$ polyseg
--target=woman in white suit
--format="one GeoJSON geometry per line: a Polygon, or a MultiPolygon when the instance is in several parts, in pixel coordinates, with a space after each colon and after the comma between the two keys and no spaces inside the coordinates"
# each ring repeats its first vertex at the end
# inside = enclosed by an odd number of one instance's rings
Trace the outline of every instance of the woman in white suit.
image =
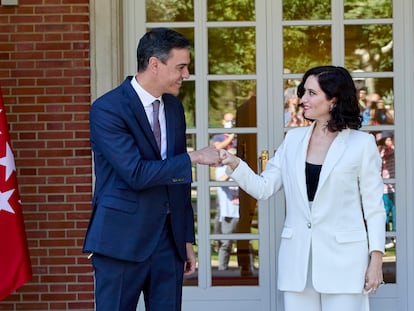
{"type": "Polygon", "coordinates": [[[274,156],[268,162],[265,169],[260,175],[256,175],[245,162],[224,150],[220,151],[222,163],[227,165],[227,173],[248,193],[259,200],[265,200],[283,188],[286,199],[286,217],[281,239],[278,266],[278,288],[284,292],[285,311],[369,311],[368,293],[374,293],[383,282],[382,261],[385,239],[385,215],[382,198],[383,186],[381,175],[381,162],[374,136],[360,131],[361,121],[355,87],[352,78],[346,68],[331,66],[321,66],[307,70],[297,91],[304,109],[304,116],[313,121],[311,126],[290,130],[274,156]]]}

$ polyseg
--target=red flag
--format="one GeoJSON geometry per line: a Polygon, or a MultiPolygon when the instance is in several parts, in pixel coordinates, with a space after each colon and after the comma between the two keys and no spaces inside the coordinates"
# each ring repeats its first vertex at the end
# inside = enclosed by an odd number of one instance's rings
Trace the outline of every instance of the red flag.
{"type": "Polygon", "coordinates": [[[18,190],[17,178],[14,158],[11,147],[1,88],[0,89],[0,300],[2,300],[29,280],[32,274],[31,266],[24,225],[20,198],[18,190]]]}

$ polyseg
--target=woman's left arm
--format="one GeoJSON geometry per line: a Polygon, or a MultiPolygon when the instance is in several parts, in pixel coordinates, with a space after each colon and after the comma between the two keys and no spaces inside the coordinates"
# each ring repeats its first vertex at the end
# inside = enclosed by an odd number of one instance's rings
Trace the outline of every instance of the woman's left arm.
{"type": "Polygon", "coordinates": [[[360,191],[369,242],[369,246],[370,258],[365,277],[365,284],[364,289],[369,293],[374,293],[379,286],[383,283],[382,262],[382,258],[385,247],[385,211],[382,198],[384,186],[381,174],[381,158],[373,135],[370,135],[369,140],[365,145],[362,160],[360,176],[360,191]]]}
{"type": "Polygon", "coordinates": [[[373,135],[369,135],[367,140],[364,141],[364,148],[359,178],[359,183],[360,193],[369,241],[369,251],[371,255],[375,250],[383,254],[385,247],[385,224],[386,220],[383,199],[384,184],[381,174],[381,158],[373,135]]]}

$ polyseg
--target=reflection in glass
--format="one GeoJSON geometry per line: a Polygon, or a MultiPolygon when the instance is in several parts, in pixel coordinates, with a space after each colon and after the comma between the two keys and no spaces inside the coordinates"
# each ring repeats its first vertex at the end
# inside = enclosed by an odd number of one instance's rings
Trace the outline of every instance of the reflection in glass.
{"type": "Polygon", "coordinates": [[[194,128],[195,126],[196,121],[195,106],[195,81],[189,81],[184,80],[181,87],[178,97],[181,100],[184,107],[184,111],[185,115],[186,123],[187,128],[194,128]]]}
{"type": "Polygon", "coordinates": [[[396,216],[395,195],[395,185],[390,183],[386,183],[385,185],[384,183],[384,191],[383,198],[384,206],[386,214],[386,230],[391,232],[395,232],[396,230],[396,216]]]}
{"type": "MultiPolygon", "coordinates": [[[[237,133],[233,133],[229,130],[223,133],[214,134],[210,135],[210,144],[215,146],[218,149],[222,149],[226,150],[232,154],[236,154],[237,152],[237,133]]],[[[217,179],[217,177],[214,177],[213,180],[224,181],[228,180],[224,178],[217,179]]],[[[224,117],[230,118],[226,116],[232,116],[234,115],[230,113],[226,113],[224,117]]],[[[215,167],[212,168],[215,169],[215,167]]],[[[214,173],[217,174],[217,172],[214,173]]]]}
{"type": "Polygon", "coordinates": [[[382,24],[374,24],[370,25],[349,25],[345,26],[345,67],[351,71],[358,70],[368,72],[376,72],[393,71],[393,32],[392,25],[382,24]]]}
{"type": "Polygon", "coordinates": [[[233,74],[237,75],[244,74],[255,74],[256,70],[256,38],[255,27],[239,27],[235,28],[208,28],[208,66],[210,74],[233,74]]]}
{"type": "Polygon", "coordinates": [[[393,83],[393,78],[360,78],[354,79],[357,87],[359,104],[362,118],[362,126],[373,125],[390,125],[394,124],[394,106],[393,83]]]}
{"type": "Polygon", "coordinates": [[[283,20],[314,20],[323,19],[323,20],[331,18],[331,0],[313,0],[301,1],[283,0],[283,20]]]}
{"type": "MultiPolygon", "coordinates": [[[[197,188],[192,186],[191,191],[191,203],[193,208],[194,214],[195,235],[197,236],[198,234],[198,215],[197,198],[198,200],[197,192],[197,188]]],[[[186,286],[197,286],[198,284],[198,266],[196,266],[196,272],[193,274],[189,276],[184,276],[184,280],[183,285],[186,286]]],[[[196,257],[196,264],[198,261],[198,245],[197,240],[194,246],[193,245],[196,257]]]]}
{"type": "Polygon", "coordinates": [[[300,80],[288,80],[284,82],[286,86],[284,90],[284,121],[285,127],[295,127],[306,126],[310,125],[310,121],[305,119],[303,113],[303,107],[300,103],[300,99],[297,95],[297,86],[300,82],[300,80]]]}
{"type": "Polygon", "coordinates": [[[394,124],[394,119],[393,114],[390,110],[386,108],[385,103],[383,99],[380,98],[376,101],[371,101],[370,112],[370,119],[368,123],[368,125],[390,125],[394,124]]]}
{"type": "Polygon", "coordinates": [[[285,26],[283,29],[283,40],[284,68],[287,73],[299,73],[304,72],[310,68],[319,65],[329,65],[332,63],[331,48],[331,26],[285,26]]]}
{"type": "Polygon", "coordinates": [[[255,0],[234,0],[230,1],[216,0],[207,0],[207,11],[208,21],[255,21],[255,0]]]}
{"type": "Polygon", "coordinates": [[[381,173],[384,180],[384,189],[383,198],[384,206],[386,214],[386,227],[387,231],[396,231],[396,217],[395,194],[395,184],[389,182],[389,180],[395,178],[395,155],[394,148],[395,150],[394,139],[394,132],[389,130],[378,132],[376,134],[377,143],[379,150],[382,162],[381,173]]]}
{"type": "Polygon", "coordinates": [[[163,22],[194,21],[194,7],[193,0],[182,0],[178,1],[174,0],[146,0],[146,14],[147,22],[163,22]]]}
{"type": "MultiPolygon", "coordinates": [[[[238,108],[248,101],[256,92],[256,80],[226,80],[224,81],[209,81],[209,107],[208,111],[209,121],[209,127],[225,127],[223,121],[225,113],[231,113],[236,117],[238,108]]],[[[231,127],[238,126],[235,119],[231,127]]],[[[255,123],[251,126],[255,126],[255,123]]]]}
{"type": "Polygon", "coordinates": [[[259,245],[258,240],[236,240],[230,249],[228,265],[226,269],[219,269],[219,250],[217,241],[211,241],[211,250],[212,248],[211,257],[212,279],[212,286],[219,286],[244,285],[248,286],[258,285],[259,263],[258,254],[259,248],[258,250],[259,245]],[[239,247],[237,246],[243,244],[248,245],[248,253],[246,254],[241,253],[239,247]],[[244,260],[247,255],[249,260],[244,260]]]}
{"type": "Polygon", "coordinates": [[[191,203],[193,208],[194,214],[195,233],[197,237],[198,231],[197,233],[197,228],[198,218],[197,220],[198,212],[198,200],[197,202],[198,197],[197,193],[197,189],[196,187],[192,187],[191,190],[191,203]]]}
{"type": "MultiPolygon", "coordinates": [[[[214,221],[214,233],[228,235],[236,232],[239,219],[239,203],[238,186],[221,186],[216,188],[217,193],[216,202],[216,211],[214,221]]],[[[233,240],[226,238],[218,241],[219,246],[218,249],[218,263],[219,261],[218,270],[227,270],[229,263],[230,254],[235,244],[233,240]]],[[[223,169],[216,169],[216,173],[225,170],[223,169]]]]}
{"type": "MultiPolygon", "coordinates": [[[[238,276],[250,276],[257,264],[255,264],[255,248],[249,240],[239,240],[235,241],[231,236],[238,233],[252,233],[256,234],[259,233],[257,207],[257,201],[238,188],[237,185],[230,180],[222,185],[210,188],[210,233],[223,236],[216,241],[212,241],[212,255],[217,260],[213,266],[219,271],[233,270],[237,261],[237,269],[238,276]],[[233,252],[236,248],[237,252],[233,252]]],[[[225,167],[215,167],[214,177],[218,180],[225,177],[225,167]]]]}
{"type": "Polygon", "coordinates": [[[368,2],[369,1],[351,0],[344,0],[344,15],[345,19],[369,19],[388,18],[392,18],[392,10],[393,12],[392,4],[392,0],[379,0],[368,2]]]}
{"type": "Polygon", "coordinates": [[[384,282],[389,284],[390,283],[396,283],[396,246],[397,240],[395,234],[393,235],[387,235],[385,249],[385,253],[383,257],[383,270],[384,282]]]}
{"type": "MultiPolygon", "coordinates": [[[[236,115],[235,127],[256,127],[257,125],[256,100],[256,93],[255,88],[254,86],[254,91],[250,92],[248,98],[237,106],[236,115]]],[[[238,155],[240,156],[240,151],[238,151],[238,155]]]]}

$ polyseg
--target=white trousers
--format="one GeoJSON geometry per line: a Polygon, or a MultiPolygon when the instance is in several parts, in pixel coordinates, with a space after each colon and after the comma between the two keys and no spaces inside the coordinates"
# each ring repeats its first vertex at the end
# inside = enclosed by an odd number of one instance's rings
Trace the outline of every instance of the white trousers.
{"type": "Polygon", "coordinates": [[[285,307],[285,311],[300,311],[304,310],[309,311],[369,311],[369,302],[368,295],[362,294],[323,294],[316,292],[312,287],[308,287],[302,292],[284,292],[285,307]]]}

